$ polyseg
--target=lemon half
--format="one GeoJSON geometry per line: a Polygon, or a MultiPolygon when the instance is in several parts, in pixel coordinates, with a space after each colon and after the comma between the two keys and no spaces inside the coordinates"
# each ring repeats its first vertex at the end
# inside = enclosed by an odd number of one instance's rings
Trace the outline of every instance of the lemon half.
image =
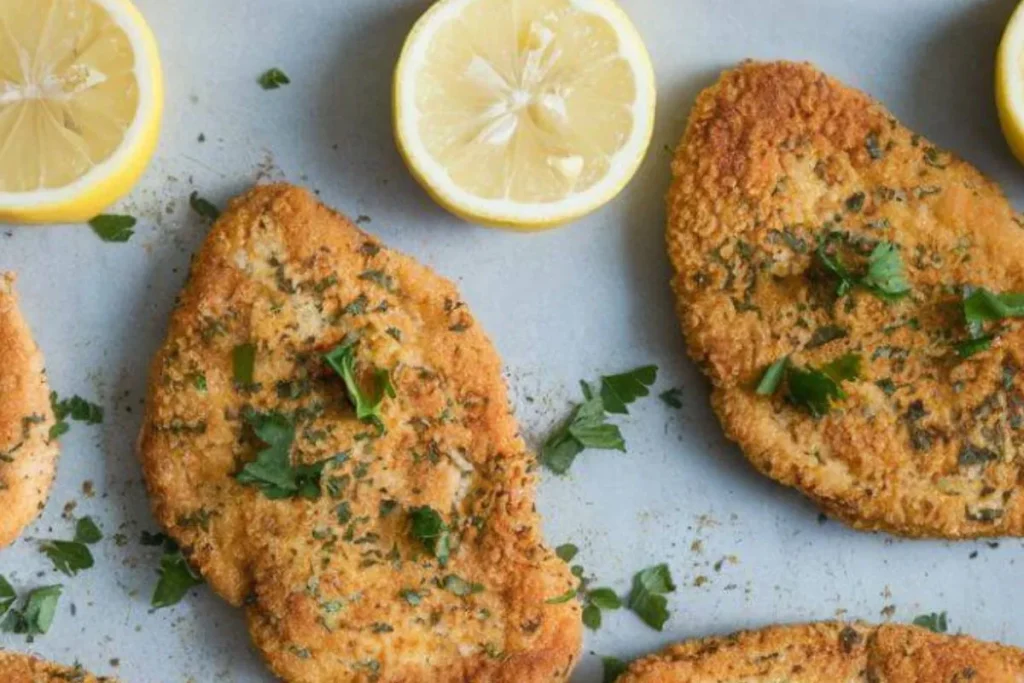
{"type": "Polygon", "coordinates": [[[1006,26],[997,54],[995,88],[997,110],[1004,135],[1012,151],[1019,160],[1024,164],[1024,3],[1020,3],[1006,26]]]}
{"type": "Polygon", "coordinates": [[[575,219],[605,204],[623,189],[640,165],[652,137],[656,99],[654,72],[645,45],[624,12],[610,0],[440,0],[418,21],[407,39],[397,65],[394,86],[394,125],[398,147],[416,178],[440,204],[456,214],[476,222],[522,229],[549,227],[575,219]]]}
{"type": "Polygon", "coordinates": [[[158,139],[163,99],[163,84],[156,41],[140,13],[126,0],[0,0],[0,222],[75,222],[90,219],[127,192],[139,178],[152,155],[158,139]]]}

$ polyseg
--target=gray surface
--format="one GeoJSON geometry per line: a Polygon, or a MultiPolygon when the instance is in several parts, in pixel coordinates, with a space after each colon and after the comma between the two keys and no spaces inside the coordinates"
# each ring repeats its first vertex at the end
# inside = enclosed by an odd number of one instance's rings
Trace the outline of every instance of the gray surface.
{"type": "Polygon", "coordinates": [[[627,611],[607,615],[604,629],[586,637],[587,658],[574,681],[599,681],[596,653],[630,657],[682,638],[777,622],[845,616],[906,621],[922,611],[948,610],[952,628],[1024,646],[1024,593],[1016,589],[1024,560],[1023,544],[909,542],[853,532],[831,522],[821,525],[811,504],[756,475],[724,440],[707,404],[707,386],[685,357],[671,303],[662,244],[662,197],[668,181],[666,145],[675,146],[693,97],[723,67],[745,57],[807,59],[883,100],[903,121],[975,163],[1021,200],[1024,172],[1004,148],[991,99],[991,61],[1013,0],[623,0],[652,52],[659,80],[660,113],[649,157],[625,195],[595,215],[563,230],[528,236],[471,228],[436,208],[407,174],[394,148],[389,125],[390,74],[404,35],[427,2],[402,0],[138,0],[160,41],[168,87],[164,132],[157,158],[139,188],[119,208],[142,219],[138,235],[127,245],[104,244],[83,227],[0,229],[0,269],[19,270],[24,309],[46,354],[55,389],[100,400],[109,413],[102,427],[74,426],[64,445],[57,486],[42,519],[13,547],[0,553],[0,570],[18,587],[61,581],[68,586],[52,631],[34,643],[0,635],[0,646],[33,651],[133,681],[270,680],[249,645],[242,617],[203,588],[175,608],[152,613],[148,606],[158,554],[138,545],[139,530],[154,529],[133,451],[149,359],[160,342],[174,297],[206,229],[186,207],[193,187],[219,203],[261,177],[284,178],[319,189],[325,201],[352,215],[371,215],[369,230],[460,282],[464,294],[503,354],[526,434],[539,437],[577,395],[577,380],[653,361],[661,367],[660,389],[681,385],[686,393],[682,412],[649,398],[622,422],[629,453],[587,452],[566,479],[545,478],[539,499],[551,543],[577,542],[588,573],[625,592],[632,572],[653,562],[669,561],[680,587],[671,600],[672,617],[663,633],[652,632],[627,611]],[[98,547],[98,567],[69,580],[54,574],[32,538],[70,537],[73,524],[60,518],[66,501],[100,520],[108,538],[98,547]],[[283,68],[294,81],[286,90],[263,92],[253,79],[271,65],[283,68]],[[96,482],[96,498],[81,495],[84,480],[96,482]],[[126,534],[127,545],[115,544],[114,532],[126,534]]]}

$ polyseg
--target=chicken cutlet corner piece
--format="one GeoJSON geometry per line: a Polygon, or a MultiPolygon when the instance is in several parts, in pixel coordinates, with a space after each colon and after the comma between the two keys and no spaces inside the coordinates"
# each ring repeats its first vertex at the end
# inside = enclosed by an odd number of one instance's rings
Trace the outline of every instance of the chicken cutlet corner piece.
{"type": "Polygon", "coordinates": [[[76,683],[115,683],[114,678],[96,677],[86,672],[79,666],[67,667],[24,654],[0,650],[0,679],[5,683],[54,683],[72,681],[76,683]]]}
{"type": "Polygon", "coordinates": [[[783,680],[793,683],[830,683],[834,681],[904,683],[917,683],[921,681],[984,681],[992,683],[1017,683],[1024,674],[1024,651],[1013,647],[979,641],[969,637],[938,634],[916,626],[823,622],[810,624],[780,626],[685,642],[633,663],[617,683],[722,683],[739,680],[766,683],[783,680]]]}
{"type": "Polygon", "coordinates": [[[12,543],[26,526],[37,517],[45,505],[53,482],[59,453],[57,441],[48,436],[54,421],[43,358],[18,307],[13,274],[0,273],[0,381],[0,508],[5,511],[0,517],[0,548],[12,543]]]}
{"type": "Polygon", "coordinates": [[[856,527],[911,536],[958,538],[1024,535],[1024,333],[1020,316],[1024,309],[1024,225],[996,186],[970,165],[901,125],[882,105],[806,64],[744,62],[699,95],[672,163],[673,181],[668,196],[667,246],[674,271],[672,284],[689,352],[712,383],[712,403],[725,431],[762,473],[809,496],[830,515],[856,527]]]}
{"type": "Polygon", "coordinates": [[[451,283],[409,258],[392,251],[296,187],[273,185],[257,187],[234,201],[206,238],[171,320],[168,336],[153,363],[140,451],[155,515],[214,589],[233,605],[245,605],[251,635],[275,674],[288,681],[491,681],[522,683],[566,680],[582,643],[578,602],[550,600],[575,588],[575,577],[542,541],[535,505],[535,466],[510,411],[498,355],[451,283]]]}

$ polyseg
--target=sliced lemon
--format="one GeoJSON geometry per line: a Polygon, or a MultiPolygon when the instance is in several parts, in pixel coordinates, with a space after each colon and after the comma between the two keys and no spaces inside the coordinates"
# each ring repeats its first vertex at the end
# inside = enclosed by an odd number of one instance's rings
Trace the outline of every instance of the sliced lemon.
{"type": "Polygon", "coordinates": [[[654,71],[644,44],[626,15],[610,0],[440,0],[418,21],[407,39],[397,65],[394,86],[394,122],[397,144],[412,172],[432,196],[450,211],[475,222],[521,229],[548,227],[575,219],[605,204],[624,188],[643,159],[652,135],[656,99],[654,71]]]}
{"type": "Polygon", "coordinates": [[[127,192],[139,178],[152,155],[158,139],[163,99],[163,84],[156,41],[140,13],[126,0],[0,0],[0,222],[75,222],[90,219],[127,192]]]}
{"type": "Polygon", "coordinates": [[[997,110],[1004,135],[1012,151],[1019,160],[1024,164],[1024,3],[1020,3],[1016,9],[1006,27],[997,53],[995,87],[997,110]]]}

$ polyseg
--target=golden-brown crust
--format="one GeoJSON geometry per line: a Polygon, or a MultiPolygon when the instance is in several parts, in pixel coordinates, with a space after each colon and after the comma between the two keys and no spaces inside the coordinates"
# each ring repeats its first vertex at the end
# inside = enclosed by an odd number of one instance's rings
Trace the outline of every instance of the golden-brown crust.
{"type": "Polygon", "coordinates": [[[13,275],[0,273],[0,353],[3,359],[0,363],[0,508],[5,512],[0,517],[0,547],[10,544],[30,522],[36,518],[45,505],[54,477],[58,455],[58,444],[47,437],[53,418],[42,354],[33,340],[31,333],[18,308],[13,275]]]}
{"type": "Polygon", "coordinates": [[[942,635],[914,626],[824,622],[820,623],[774,627],[685,642],[633,663],[617,683],[723,683],[741,680],[748,683],[832,683],[840,680],[846,683],[914,683],[927,682],[1020,683],[1024,680],[1024,651],[1012,647],[979,641],[969,637],[942,635]]]}
{"type": "Polygon", "coordinates": [[[504,681],[522,683],[565,680],[577,658],[581,636],[578,604],[546,604],[573,586],[574,578],[542,541],[534,501],[534,466],[510,413],[498,356],[450,283],[410,259],[389,250],[298,188],[277,185],[256,188],[233,202],[206,240],[173,316],[167,340],[153,363],[141,447],[145,475],[156,515],[217,592],[235,605],[245,604],[252,636],[276,674],[289,681],[504,681]],[[298,423],[293,458],[310,464],[344,451],[349,459],[326,467],[320,500],[270,499],[234,477],[256,451],[240,416],[244,405],[290,415],[298,423]],[[355,418],[339,379],[321,362],[321,355],[356,332],[358,365],[365,376],[372,367],[390,370],[398,395],[383,402],[384,435],[355,418]],[[441,513],[457,540],[445,568],[410,535],[408,509],[425,504],[441,513]],[[241,344],[256,345],[255,387],[237,387],[233,380],[232,349],[241,344]],[[484,588],[458,597],[441,585],[448,574],[484,588]]]}
{"type": "Polygon", "coordinates": [[[50,662],[28,655],[0,650],[0,683],[114,683],[114,679],[102,677],[98,678],[84,671],[80,666],[68,667],[50,662]]]}
{"type": "Polygon", "coordinates": [[[761,472],[812,497],[827,512],[855,526],[914,536],[966,537],[1024,535],[1024,372],[1024,334],[1019,320],[1007,321],[991,349],[961,361],[954,348],[966,335],[960,300],[963,285],[984,286],[996,292],[1024,291],[1024,232],[998,187],[969,165],[902,127],[880,104],[805,64],[748,62],[730,71],[698,98],[672,165],[674,181],[668,196],[668,245],[679,314],[691,354],[713,382],[713,405],[727,433],[761,472]],[[815,259],[818,240],[834,231],[861,248],[887,241],[897,245],[913,292],[899,301],[886,302],[861,287],[842,297],[815,259]],[[782,394],[768,399],[752,391],[765,367],[788,354],[796,365],[817,367],[848,352],[862,356],[861,379],[842,385],[849,395],[820,420],[787,402],[782,394]]]}

